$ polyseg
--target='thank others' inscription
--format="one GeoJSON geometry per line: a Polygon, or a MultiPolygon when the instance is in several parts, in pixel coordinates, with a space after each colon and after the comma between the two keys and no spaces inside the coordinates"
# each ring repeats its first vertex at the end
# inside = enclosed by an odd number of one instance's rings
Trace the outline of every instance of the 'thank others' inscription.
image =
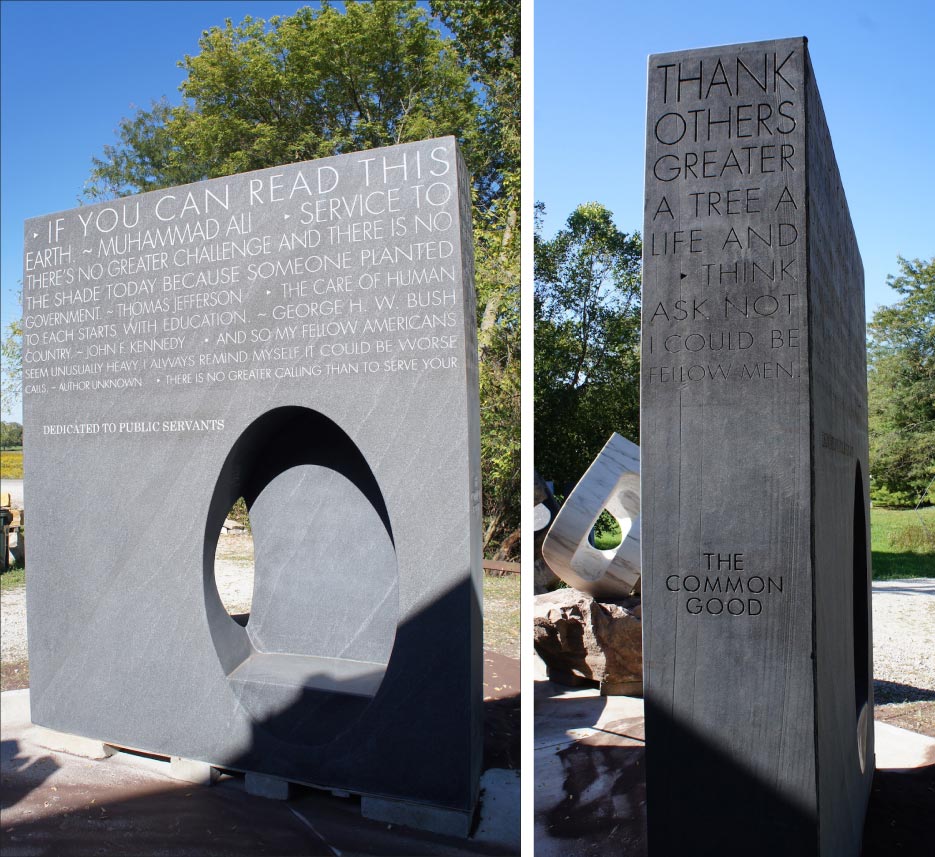
{"type": "Polygon", "coordinates": [[[648,143],[645,251],[663,277],[661,298],[644,304],[644,382],[651,385],[788,383],[800,377],[804,310],[800,293],[805,209],[798,185],[804,175],[803,104],[800,49],[764,50],[679,60],[662,55],[651,59],[649,73],[651,97],[647,128],[648,143]]]}

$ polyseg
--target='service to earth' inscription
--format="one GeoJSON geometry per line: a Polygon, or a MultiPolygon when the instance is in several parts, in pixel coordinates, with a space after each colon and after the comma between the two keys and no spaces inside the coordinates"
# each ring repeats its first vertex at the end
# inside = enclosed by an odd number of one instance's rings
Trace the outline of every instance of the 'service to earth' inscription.
{"type": "Polygon", "coordinates": [[[644,304],[644,381],[650,385],[737,385],[787,383],[799,377],[804,313],[800,291],[804,234],[804,111],[800,51],[751,50],[686,59],[677,55],[657,55],[650,60],[645,255],[659,273],[655,294],[666,296],[644,304]]]}
{"type": "MultiPolygon", "coordinates": [[[[458,164],[453,141],[439,141],[292,165],[137,196],[27,221],[24,269],[24,387],[29,397],[59,397],[87,391],[237,385],[255,382],[287,383],[329,376],[358,376],[456,371],[464,348],[457,203],[458,164]]],[[[159,420],[148,430],[163,431],[159,420]]]]}

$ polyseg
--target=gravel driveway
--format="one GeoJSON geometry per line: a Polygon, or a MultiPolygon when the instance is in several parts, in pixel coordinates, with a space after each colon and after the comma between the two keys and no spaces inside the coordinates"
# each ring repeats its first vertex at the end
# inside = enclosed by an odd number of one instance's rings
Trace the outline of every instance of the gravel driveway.
{"type": "Polygon", "coordinates": [[[935,701],[935,578],[880,581],[873,584],[873,624],[875,699],[877,704],[910,701],[935,701]]]}

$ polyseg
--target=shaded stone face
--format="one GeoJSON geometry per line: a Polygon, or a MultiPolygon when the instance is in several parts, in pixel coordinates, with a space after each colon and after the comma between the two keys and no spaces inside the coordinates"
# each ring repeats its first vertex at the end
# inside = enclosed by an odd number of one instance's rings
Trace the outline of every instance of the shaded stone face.
{"type": "Polygon", "coordinates": [[[448,810],[468,819],[478,790],[481,703],[479,426],[469,180],[452,137],[230,176],[28,220],[24,266],[26,490],[33,528],[28,588],[33,719],[46,726],[142,749],[448,810]],[[224,517],[241,495],[251,509],[257,559],[253,611],[244,628],[224,611],[214,579],[214,552],[224,517]]]}
{"type": "Polygon", "coordinates": [[[650,848],[677,854],[698,849],[693,837],[716,817],[719,854],[749,853],[754,833],[760,853],[857,853],[870,779],[865,748],[873,742],[865,716],[869,687],[866,398],[862,267],[804,39],[789,39],[652,56],[649,60],[641,379],[642,527],[650,848]]]}

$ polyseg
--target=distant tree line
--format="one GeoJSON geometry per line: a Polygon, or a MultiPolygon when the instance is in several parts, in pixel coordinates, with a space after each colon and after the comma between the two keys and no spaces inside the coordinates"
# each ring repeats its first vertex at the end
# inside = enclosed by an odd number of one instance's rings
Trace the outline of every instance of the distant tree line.
{"type": "MultiPolygon", "coordinates": [[[[534,309],[535,331],[535,468],[544,478],[554,482],[556,493],[563,495],[576,483],[613,431],[639,444],[640,234],[620,231],[614,224],[611,212],[597,202],[580,204],[553,238],[543,238],[538,216],[535,234],[534,309]]],[[[877,505],[908,506],[935,502],[935,329],[935,261],[898,259],[900,274],[886,280],[900,297],[894,304],[876,310],[868,327],[868,395],[870,450],[871,497],[877,505]]],[[[546,209],[538,203],[538,215],[546,209]]]]}
{"type": "Polygon", "coordinates": [[[928,261],[898,257],[900,275],[887,277],[887,282],[901,297],[893,305],[877,309],[868,328],[868,372],[871,496],[876,504],[913,507],[924,497],[926,503],[935,503],[931,490],[935,476],[935,256],[928,261]]]}
{"type": "Polygon", "coordinates": [[[22,425],[16,422],[10,422],[0,421],[0,448],[5,449],[15,448],[22,446],[23,430],[22,425]]]}

